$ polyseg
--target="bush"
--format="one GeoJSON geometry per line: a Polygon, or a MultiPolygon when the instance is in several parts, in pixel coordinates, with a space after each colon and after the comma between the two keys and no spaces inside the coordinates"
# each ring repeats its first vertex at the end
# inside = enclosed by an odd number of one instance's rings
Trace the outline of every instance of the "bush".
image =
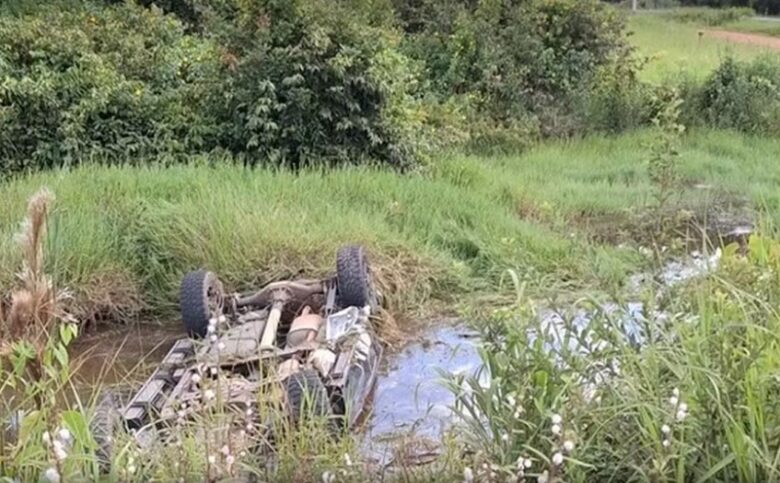
{"type": "Polygon", "coordinates": [[[63,8],[59,11],[41,9],[33,15],[0,17],[0,118],[5,128],[0,135],[0,157],[5,173],[77,164],[94,159],[109,163],[128,163],[145,161],[182,162],[197,154],[225,151],[251,165],[263,162],[293,166],[322,163],[379,161],[402,167],[415,163],[422,141],[416,105],[410,94],[416,86],[414,66],[396,49],[397,38],[389,28],[370,26],[370,20],[318,2],[239,2],[210,0],[198,6],[203,23],[186,27],[177,17],[130,3],[106,7],[63,8]],[[204,34],[189,33],[192,26],[204,34]]]}
{"type": "Polygon", "coordinates": [[[415,75],[407,59],[399,54],[391,31],[372,25],[359,14],[321,2],[267,0],[263,2],[225,2],[218,7],[204,7],[205,28],[214,33],[225,48],[232,72],[224,89],[224,109],[220,110],[225,129],[222,145],[251,164],[266,161],[295,167],[318,163],[355,162],[378,160],[397,166],[408,166],[415,160],[418,124],[415,120],[415,106],[409,94],[415,85],[415,75]]]}
{"type": "Polygon", "coordinates": [[[638,76],[645,60],[622,56],[609,63],[602,66],[596,71],[592,80],[583,93],[582,116],[589,130],[617,133],[647,125],[653,117],[656,108],[654,101],[654,87],[641,81],[638,76]]]}
{"type": "Polygon", "coordinates": [[[404,46],[407,54],[423,63],[432,90],[442,98],[457,95],[472,94],[477,112],[488,117],[497,126],[524,123],[527,118],[536,118],[544,135],[566,134],[569,130],[570,97],[595,70],[625,46],[623,36],[623,20],[614,9],[599,2],[566,0],[534,1],[525,2],[485,0],[477,2],[450,0],[428,0],[420,2],[397,2],[396,9],[407,36],[404,46]]]}
{"type": "Polygon", "coordinates": [[[780,62],[774,56],[765,56],[750,62],[740,62],[728,57],[709,78],[695,95],[692,101],[700,122],[713,126],[736,129],[747,132],[769,134],[775,135],[780,134],[780,62]]]}
{"type": "Polygon", "coordinates": [[[185,35],[180,23],[154,9],[150,10],[129,4],[93,12],[89,9],[54,11],[19,18],[1,17],[0,22],[0,117],[4,129],[0,133],[0,158],[6,173],[26,169],[76,164],[95,157],[110,163],[122,163],[145,157],[176,156],[209,148],[218,130],[208,108],[208,100],[219,84],[219,68],[217,47],[210,41],[185,35]]]}

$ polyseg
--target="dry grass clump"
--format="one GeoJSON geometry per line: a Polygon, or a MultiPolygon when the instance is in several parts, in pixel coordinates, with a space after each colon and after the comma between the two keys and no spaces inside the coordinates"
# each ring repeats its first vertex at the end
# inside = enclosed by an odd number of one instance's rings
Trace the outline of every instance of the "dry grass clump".
{"type": "Polygon", "coordinates": [[[13,289],[0,310],[0,357],[10,357],[17,343],[26,343],[32,346],[35,356],[28,364],[27,369],[35,381],[41,376],[43,352],[50,336],[60,322],[73,320],[64,308],[64,301],[69,298],[67,292],[56,288],[51,278],[45,272],[45,253],[44,246],[47,229],[47,221],[54,199],[53,195],[47,188],[42,188],[29,200],[26,217],[16,238],[19,247],[23,255],[23,264],[18,276],[18,286],[13,289]]]}

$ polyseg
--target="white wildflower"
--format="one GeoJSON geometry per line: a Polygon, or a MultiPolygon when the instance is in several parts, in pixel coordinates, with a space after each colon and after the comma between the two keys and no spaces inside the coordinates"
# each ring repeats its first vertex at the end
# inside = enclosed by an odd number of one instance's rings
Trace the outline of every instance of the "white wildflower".
{"type": "Polygon", "coordinates": [[[474,477],[472,469],[468,467],[466,467],[463,472],[464,479],[464,483],[470,483],[474,481],[474,477]]]}
{"type": "Polygon", "coordinates": [[[501,437],[502,441],[507,442],[509,439],[509,435],[506,433],[504,433],[501,437]]]}
{"type": "Polygon", "coordinates": [[[670,397],[669,401],[672,406],[677,406],[679,399],[677,396],[673,396],[671,397],[670,397]]]}
{"type": "Polygon", "coordinates": [[[67,453],[61,441],[58,440],[54,440],[52,446],[55,458],[59,461],[63,460],[67,457],[67,453]]]}
{"type": "Polygon", "coordinates": [[[224,455],[226,456],[230,454],[230,450],[228,446],[226,445],[225,445],[221,448],[220,452],[224,455]]]}
{"type": "Polygon", "coordinates": [[[532,460],[528,458],[525,458],[523,462],[523,465],[525,469],[530,469],[532,466],[532,460]]]}
{"type": "Polygon", "coordinates": [[[210,465],[214,465],[216,462],[216,458],[214,455],[210,455],[209,457],[208,455],[208,462],[210,465]]]}
{"type": "Polygon", "coordinates": [[[44,474],[44,478],[47,482],[52,483],[59,483],[60,479],[60,475],[58,471],[55,467],[51,467],[46,470],[44,474]]]}
{"type": "Polygon", "coordinates": [[[329,471],[325,471],[322,475],[322,482],[325,483],[331,483],[335,481],[335,475],[329,471]]]}
{"type": "Polygon", "coordinates": [[[49,432],[47,431],[45,431],[42,435],[42,440],[45,445],[48,446],[51,444],[51,436],[49,432]]]}
{"type": "Polygon", "coordinates": [[[560,425],[562,422],[562,417],[558,414],[554,414],[551,419],[553,424],[556,425],[560,425]]]}
{"type": "Polygon", "coordinates": [[[687,416],[687,412],[683,411],[679,410],[676,415],[676,419],[678,422],[682,422],[687,416]]]}
{"type": "Polygon", "coordinates": [[[666,424],[664,424],[661,428],[661,432],[665,435],[669,434],[671,432],[671,428],[666,424]]]}
{"type": "Polygon", "coordinates": [[[552,463],[556,466],[562,465],[564,457],[562,453],[558,452],[557,452],[553,455],[552,459],[552,463]]]}
{"type": "Polygon", "coordinates": [[[512,396],[511,394],[507,396],[507,401],[509,405],[509,406],[513,407],[516,406],[516,400],[513,395],[512,396]]]}
{"type": "Polygon", "coordinates": [[[223,343],[225,342],[219,342],[219,345],[218,343],[217,347],[219,351],[224,351],[226,347],[227,346],[223,343]]]}
{"type": "Polygon", "coordinates": [[[216,334],[212,334],[209,339],[210,339],[210,342],[215,343],[217,342],[218,338],[216,334]]]}
{"type": "Polygon", "coordinates": [[[549,474],[547,470],[546,470],[540,474],[537,478],[537,483],[548,483],[549,479],[549,474]]]}
{"type": "Polygon", "coordinates": [[[244,457],[246,456],[246,451],[241,451],[239,454],[239,456],[243,458],[244,457]]]}
{"type": "Polygon", "coordinates": [[[683,412],[687,412],[688,408],[687,404],[683,402],[679,404],[678,410],[683,412]]]}
{"type": "Polygon", "coordinates": [[[569,440],[566,440],[563,444],[563,448],[567,453],[571,453],[573,450],[575,445],[574,445],[573,441],[569,440]]]}
{"type": "Polygon", "coordinates": [[[127,473],[131,475],[133,475],[136,471],[136,467],[133,465],[129,465],[127,468],[127,473]]]}
{"type": "Polygon", "coordinates": [[[251,417],[253,414],[253,409],[250,407],[246,409],[246,415],[247,417],[251,417]]]}
{"type": "Polygon", "coordinates": [[[209,389],[204,392],[204,397],[206,400],[210,400],[214,398],[215,396],[215,394],[213,390],[209,389]]]}
{"type": "Polygon", "coordinates": [[[669,439],[665,439],[662,441],[662,445],[664,448],[668,448],[670,445],[671,444],[669,439]]]}
{"type": "Polygon", "coordinates": [[[352,466],[352,461],[349,455],[350,454],[345,454],[344,457],[344,461],[347,467],[348,466],[352,466]]]}
{"type": "Polygon", "coordinates": [[[191,377],[191,381],[196,384],[199,384],[201,381],[201,377],[199,374],[195,374],[191,377]]]}
{"type": "Polygon", "coordinates": [[[226,459],[226,463],[228,466],[232,466],[234,464],[235,460],[234,456],[232,455],[227,455],[226,459]]]}
{"type": "Polygon", "coordinates": [[[560,435],[561,431],[561,427],[558,424],[554,424],[551,429],[553,435],[560,435]]]}
{"type": "Polygon", "coordinates": [[[72,442],[72,436],[70,431],[66,428],[61,428],[58,433],[58,437],[61,441],[67,445],[70,445],[72,442]]]}
{"type": "Polygon", "coordinates": [[[678,397],[680,393],[678,388],[675,387],[672,392],[673,396],[678,397]]]}

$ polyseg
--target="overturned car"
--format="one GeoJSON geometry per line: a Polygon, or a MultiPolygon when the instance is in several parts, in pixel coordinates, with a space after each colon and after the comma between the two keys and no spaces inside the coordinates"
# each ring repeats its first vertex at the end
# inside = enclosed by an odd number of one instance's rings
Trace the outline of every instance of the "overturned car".
{"type": "MultiPolygon", "coordinates": [[[[370,320],[378,311],[381,299],[375,287],[365,251],[361,246],[347,246],[338,251],[335,275],[325,279],[274,282],[255,292],[242,294],[226,294],[217,276],[211,272],[200,270],[187,274],[182,281],[180,301],[181,316],[189,337],[177,341],[142,387],[118,413],[125,427],[138,434],[149,428],[158,430],[204,410],[216,402],[240,410],[250,409],[267,385],[278,384],[284,394],[283,401],[291,421],[295,424],[305,410],[333,421],[332,428],[353,424],[358,419],[374,383],[382,352],[382,348],[370,320]],[[219,377],[219,384],[212,383],[219,377]]],[[[100,431],[96,431],[96,437],[101,444],[100,431]]],[[[101,421],[100,411],[96,418],[98,425],[101,421]]]]}

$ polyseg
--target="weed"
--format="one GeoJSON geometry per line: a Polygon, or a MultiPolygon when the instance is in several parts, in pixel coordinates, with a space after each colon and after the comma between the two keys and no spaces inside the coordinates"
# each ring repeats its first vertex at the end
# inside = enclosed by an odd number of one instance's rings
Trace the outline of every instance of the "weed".
{"type": "Polygon", "coordinates": [[[648,173],[650,181],[654,185],[655,211],[659,214],[663,211],[671,197],[680,190],[680,169],[678,165],[680,150],[681,137],[686,127],[679,122],[680,114],[680,107],[683,101],[680,99],[676,90],[672,89],[661,95],[657,100],[661,107],[653,120],[656,131],[656,136],[650,148],[651,153],[648,164],[648,173]]]}
{"type": "Polygon", "coordinates": [[[776,273],[780,259],[780,243],[770,237],[752,237],[747,259],[738,255],[736,246],[725,249],[722,267],[710,275],[675,288],[665,297],[644,297],[641,315],[628,318],[626,304],[618,303],[622,310],[604,310],[584,300],[570,316],[555,317],[544,311],[537,311],[521,294],[516,305],[496,313],[478,324],[485,341],[482,356],[490,379],[487,385],[478,377],[456,378],[449,382],[465,424],[457,429],[476,452],[469,466],[487,480],[496,475],[539,476],[548,481],[769,481],[778,477],[778,439],[770,437],[780,426],[773,394],[776,384],[771,375],[778,371],[779,315],[771,301],[777,297],[776,273]]]}

